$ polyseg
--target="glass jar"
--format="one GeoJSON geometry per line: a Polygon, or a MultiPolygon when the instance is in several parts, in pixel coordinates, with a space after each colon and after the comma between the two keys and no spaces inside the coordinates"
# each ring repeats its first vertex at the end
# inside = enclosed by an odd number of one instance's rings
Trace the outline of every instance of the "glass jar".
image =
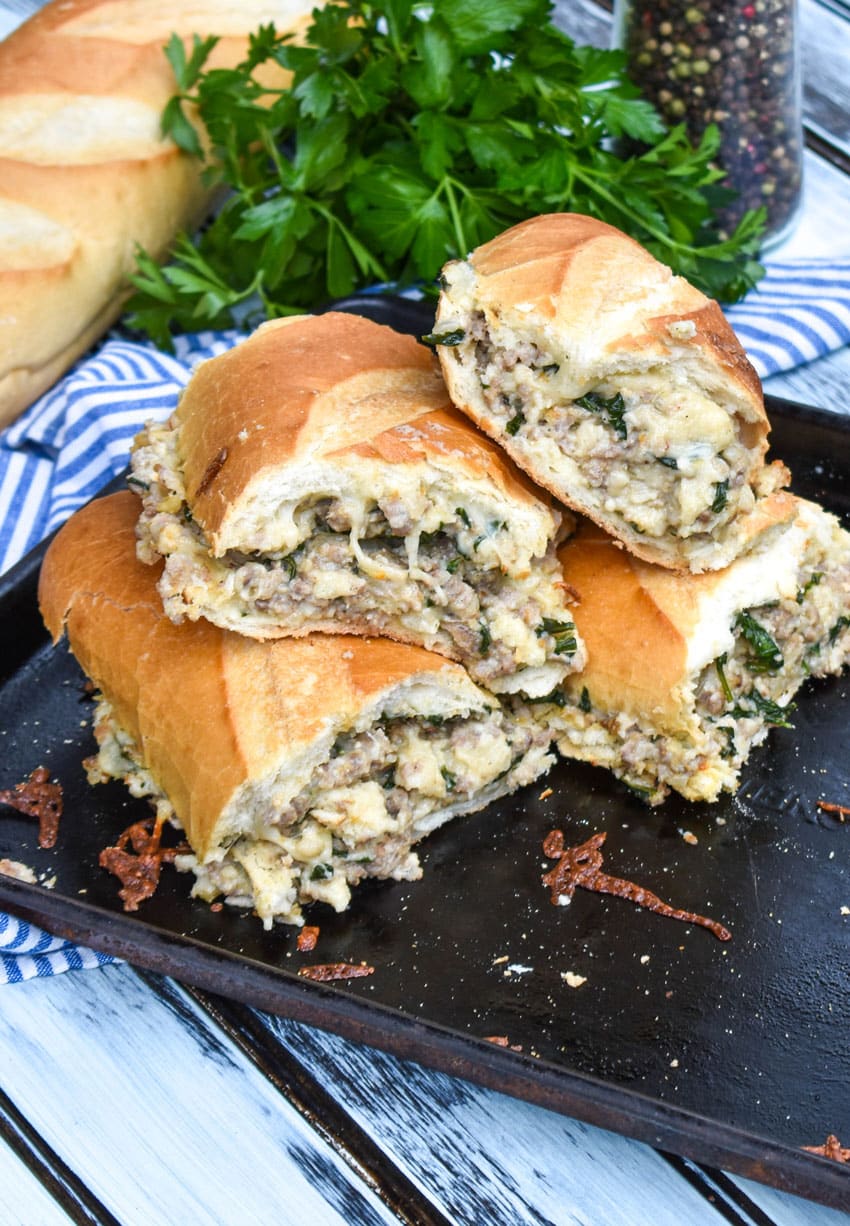
{"type": "Polygon", "coordinates": [[[717,164],[727,174],[721,185],[734,189],[738,197],[720,211],[721,227],[730,229],[747,209],[765,205],[768,217],[763,246],[774,246],[786,236],[795,222],[802,197],[803,142],[800,58],[797,41],[797,0],[615,0],[614,43],[627,54],[629,76],[671,125],[684,122],[691,140],[698,140],[709,123],[716,123],[721,136],[717,164]]]}

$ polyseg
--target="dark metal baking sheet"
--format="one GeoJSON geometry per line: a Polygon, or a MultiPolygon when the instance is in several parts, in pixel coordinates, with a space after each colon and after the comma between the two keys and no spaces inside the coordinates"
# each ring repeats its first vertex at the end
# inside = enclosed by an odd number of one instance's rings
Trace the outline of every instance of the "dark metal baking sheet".
{"type": "MultiPolygon", "coordinates": [[[[35,823],[0,808],[0,855],[24,862],[55,882],[50,889],[0,877],[0,905],[56,932],[213,991],[326,1028],[685,1155],[839,1207],[850,1204],[850,1170],[801,1150],[833,1134],[850,1145],[850,956],[850,870],[850,827],[817,810],[818,798],[850,804],[850,676],[809,685],[799,698],[794,729],[776,729],[752,758],[739,793],[709,807],[673,799],[652,811],[601,770],[563,762],[543,783],[438,832],[420,847],[425,879],[417,883],[366,882],[342,916],[316,904],[309,918],[322,929],[315,954],[297,953],[294,928],[265,932],[254,917],[189,899],[190,879],[167,870],[157,894],[135,916],[122,913],[115,879],[97,867],[98,852],[147,809],[117,785],[88,788],[79,762],[92,751],[90,708],[80,673],[64,647],[49,647],[36,608],[39,549],[0,581],[0,787],[10,787],[43,762],[64,785],[65,808],[56,849],[38,850],[35,823]],[[557,825],[571,844],[605,830],[605,870],[638,882],[677,906],[709,915],[733,930],[725,946],[707,932],[637,909],[630,902],[579,892],[568,908],[552,906],[542,882],[544,836],[557,825]],[[344,960],[372,963],[372,977],[326,986],[296,977],[301,964],[344,960]],[[494,1045],[487,1036],[506,1036],[519,1052],[494,1045]],[[586,979],[578,989],[567,985],[567,971],[586,979]]],[[[850,525],[850,423],[817,410],[774,399],[772,453],[790,463],[797,492],[824,502],[850,525]]],[[[429,306],[380,297],[343,304],[417,333],[430,326],[429,306]]]]}

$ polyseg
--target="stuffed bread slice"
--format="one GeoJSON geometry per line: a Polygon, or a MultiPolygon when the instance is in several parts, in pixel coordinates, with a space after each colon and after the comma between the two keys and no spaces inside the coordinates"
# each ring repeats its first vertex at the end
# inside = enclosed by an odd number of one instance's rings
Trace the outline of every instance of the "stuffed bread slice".
{"type": "Polygon", "coordinates": [[[65,631],[72,651],[99,691],[95,728],[100,749],[90,768],[90,779],[122,778],[135,796],[146,795],[184,831],[192,850],[177,866],[195,872],[194,894],[253,907],[268,928],[275,920],[300,923],[303,903],[321,899],[341,911],[348,905],[351,886],[366,876],[413,880],[422,874],[412,844],[440,825],[532,781],[552,764],[549,735],[517,700],[511,711],[473,684],[461,666],[419,648],[387,640],[319,635],[262,643],[201,622],[176,626],[165,617],[156,590],[157,570],[137,561],[134,547],[138,501],[129,491],[91,503],[68,522],[46,553],[38,594],[44,619],[55,640],[65,631]]]}
{"type": "Polygon", "coordinates": [[[576,621],[587,644],[589,663],[581,677],[568,679],[554,700],[534,708],[553,730],[561,753],[608,768],[655,804],[672,788],[691,800],[715,800],[722,791],[735,791],[743,763],[772,727],[793,724],[792,697],[808,678],[840,672],[850,657],[850,536],[832,515],[812,503],[796,499],[794,523],[779,537],[767,533],[759,544],[724,571],[697,576],[681,575],[636,560],[599,528],[586,520],[560,553],[565,579],[577,592],[576,621]]]}
{"type": "Polygon", "coordinates": [[[203,618],[252,637],[269,638],[317,631],[383,635],[423,646],[464,663],[476,681],[496,692],[516,689],[543,695],[583,659],[558,573],[554,546],[571,524],[495,444],[452,407],[432,354],[412,338],[358,316],[333,313],[289,318],[265,324],[235,349],[197,368],[170,423],[149,427],[135,444],[131,482],[144,499],[139,531],[142,560],[167,559],[159,588],[169,618],[203,618]]]}
{"type": "Polygon", "coordinates": [[[671,568],[698,572],[724,567],[758,535],[757,501],[788,482],[783,465],[764,466],[768,429],[760,381],[716,303],[657,261],[640,245],[609,225],[577,214],[551,214],[524,221],[445,269],[433,337],[453,402],[503,446],[519,466],[568,505],[593,519],[645,560],[671,568]]]}

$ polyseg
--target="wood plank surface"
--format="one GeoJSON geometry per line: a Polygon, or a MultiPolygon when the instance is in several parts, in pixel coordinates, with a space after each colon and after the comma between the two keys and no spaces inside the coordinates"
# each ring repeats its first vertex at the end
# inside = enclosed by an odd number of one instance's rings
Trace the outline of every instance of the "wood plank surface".
{"type": "MultiPolygon", "coordinates": [[[[189,1223],[193,1226],[303,1226],[310,1222],[331,1226],[378,1226],[399,1220],[366,1184],[182,992],[161,997],[126,964],[4,987],[0,1012],[0,1063],[4,1091],[34,1130],[118,1221],[146,1226],[189,1223]]],[[[29,1226],[32,1205],[23,1173],[14,1194],[21,1197],[19,1217],[3,1217],[4,1226],[29,1226]]]]}

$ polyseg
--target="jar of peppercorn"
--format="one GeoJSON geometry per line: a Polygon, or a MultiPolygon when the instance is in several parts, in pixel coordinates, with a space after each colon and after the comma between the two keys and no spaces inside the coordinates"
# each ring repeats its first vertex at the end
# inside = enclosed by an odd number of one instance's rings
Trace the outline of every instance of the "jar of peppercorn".
{"type": "Polygon", "coordinates": [[[691,139],[697,141],[709,124],[716,124],[721,135],[717,166],[726,173],[721,185],[737,192],[736,198],[720,210],[722,228],[730,230],[746,210],[764,205],[768,214],[763,246],[774,246],[786,236],[795,221],[802,194],[803,139],[796,0],[619,0],[615,0],[615,43],[626,52],[629,75],[669,124],[684,123],[691,139]]]}

